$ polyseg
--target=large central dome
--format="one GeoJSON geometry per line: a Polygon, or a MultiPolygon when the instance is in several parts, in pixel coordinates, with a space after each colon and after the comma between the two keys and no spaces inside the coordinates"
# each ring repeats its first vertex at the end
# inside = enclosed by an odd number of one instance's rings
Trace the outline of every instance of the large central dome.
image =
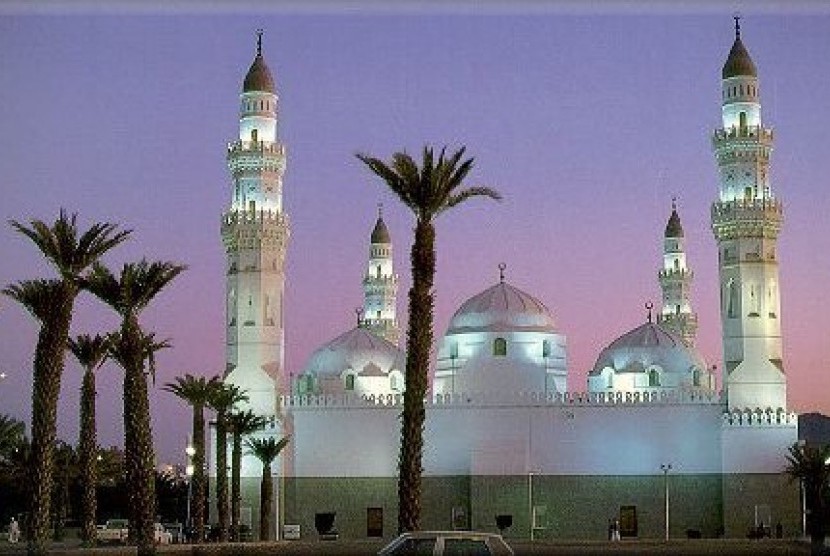
{"type": "Polygon", "coordinates": [[[453,316],[448,327],[447,334],[474,332],[504,332],[508,331],[555,332],[554,318],[548,308],[536,298],[503,281],[465,301],[453,316]]]}

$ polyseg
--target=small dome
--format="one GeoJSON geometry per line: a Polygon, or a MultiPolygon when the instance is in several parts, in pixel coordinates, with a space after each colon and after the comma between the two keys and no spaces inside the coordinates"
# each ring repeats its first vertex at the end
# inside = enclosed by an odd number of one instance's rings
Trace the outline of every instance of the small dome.
{"type": "Polygon", "coordinates": [[[738,33],[722,70],[722,79],[725,79],[738,76],[746,76],[757,77],[757,70],[746,48],[742,42],[738,33]]]}
{"type": "Polygon", "coordinates": [[[356,327],[328,342],[313,353],[304,372],[315,374],[318,378],[334,376],[339,377],[346,369],[352,369],[357,376],[379,376],[388,374],[391,370],[396,369],[400,370],[404,368],[404,359],[403,354],[397,346],[361,327],[356,327]]]}
{"type": "Polygon", "coordinates": [[[270,71],[264,60],[262,54],[258,53],[248,72],[245,77],[243,85],[243,92],[251,92],[255,91],[260,92],[275,93],[275,88],[273,79],[270,71]]]}
{"type": "Polygon", "coordinates": [[[386,225],[381,216],[379,216],[376,223],[371,235],[371,243],[376,244],[387,244],[391,243],[391,237],[388,230],[386,225]]]}
{"type": "Polygon", "coordinates": [[[503,281],[465,301],[452,317],[446,335],[473,332],[497,332],[520,331],[555,332],[554,318],[543,302],[503,281]]]}
{"type": "Polygon", "coordinates": [[[707,369],[701,355],[695,350],[687,346],[680,337],[666,330],[656,323],[648,322],[619,337],[601,352],[589,375],[594,376],[600,375],[605,368],[611,368],[617,373],[642,373],[648,368],[656,366],[669,373],[685,373],[694,368],[701,370],[707,369]]]}
{"type": "Polygon", "coordinates": [[[672,212],[667,223],[664,234],[666,238],[680,238],[684,237],[684,233],[680,219],[675,206],[672,206],[672,212]]]}

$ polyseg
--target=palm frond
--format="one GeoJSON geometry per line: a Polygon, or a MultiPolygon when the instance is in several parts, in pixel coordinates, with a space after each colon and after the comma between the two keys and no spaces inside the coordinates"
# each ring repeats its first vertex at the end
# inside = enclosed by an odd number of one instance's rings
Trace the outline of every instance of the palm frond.
{"type": "Polygon", "coordinates": [[[245,411],[232,413],[228,419],[230,427],[234,435],[242,436],[250,434],[264,428],[268,421],[265,417],[254,414],[250,409],[245,411]]]}
{"type": "Polygon", "coordinates": [[[228,410],[238,403],[249,400],[247,392],[242,390],[239,386],[222,382],[219,386],[213,389],[208,399],[208,405],[215,411],[223,412],[228,410]]]}
{"type": "Polygon", "coordinates": [[[275,437],[261,438],[250,438],[246,440],[246,445],[249,449],[249,454],[255,456],[265,465],[270,465],[283,449],[286,447],[290,440],[290,434],[277,441],[275,437]]]}
{"type": "Polygon", "coordinates": [[[68,348],[73,354],[85,371],[91,372],[101,367],[106,360],[109,354],[110,344],[110,337],[97,334],[93,337],[87,334],[82,334],[68,340],[68,348]]]}
{"type": "Polygon", "coordinates": [[[3,294],[18,302],[39,321],[43,324],[54,312],[54,308],[64,302],[68,294],[65,284],[59,280],[53,279],[36,279],[34,280],[24,280],[8,286],[2,290],[3,294]]]}

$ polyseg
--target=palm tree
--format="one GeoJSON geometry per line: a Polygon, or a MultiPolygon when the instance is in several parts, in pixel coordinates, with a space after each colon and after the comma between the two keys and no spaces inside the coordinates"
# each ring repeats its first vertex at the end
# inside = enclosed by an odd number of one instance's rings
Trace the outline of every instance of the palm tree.
{"type": "Polygon", "coordinates": [[[67,518],[71,513],[72,501],[70,495],[70,489],[78,480],[80,471],[78,465],[78,454],[72,446],[63,441],[56,442],[55,455],[55,474],[53,486],[52,520],[53,526],[53,539],[57,541],[64,540],[66,533],[65,525],[67,518]]]}
{"type": "Polygon", "coordinates": [[[250,409],[242,412],[232,413],[228,419],[229,428],[232,434],[231,477],[231,527],[230,532],[231,540],[240,541],[239,529],[240,519],[241,485],[241,478],[242,438],[263,428],[268,422],[267,418],[254,414],[250,409]]]}
{"type": "Polygon", "coordinates": [[[122,318],[120,330],[110,335],[111,346],[110,355],[125,371],[123,387],[125,446],[125,462],[131,518],[130,523],[130,539],[137,544],[139,556],[155,554],[154,539],[155,507],[154,482],[155,457],[153,447],[147,381],[147,374],[154,375],[154,353],[170,344],[166,342],[158,342],[141,328],[138,317],[160,291],[186,267],[168,262],[142,262],[124,264],[118,279],[104,266],[95,263],[91,274],[84,284],[86,288],[115,310],[122,318]]]}
{"type": "Polygon", "coordinates": [[[220,387],[214,390],[208,400],[208,405],[217,412],[216,427],[216,486],[217,510],[219,525],[219,540],[225,543],[228,539],[229,517],[227,483],[227,456],[228,412],[238,403],[249,400],[247,396],[238,386],[223,382],[220,387]]]}
{"type": "Polygon", "coordinates": [[[172,393],[190,405],[193,411],[192,426],[192,434],[194,451],[193,460],[193,465],[191,514],[192,524],[195,534],[194,542],[199,543],[204,539],[205,489],[205,425],[204,410],[212,393],[223,384],[218,376],[207,379],[201,376],[197,377],[186,373],[184,376],[175,378],[174,382],[165,385],[164,390],[172,393]]]}
{"type": "Polygon", "coordinates": [[[95,223],[86,231],[79,233],[76,214],[69,216],[61,209],[58,219],[51,226],[40,220],[32,220],[29,226],[11,220],[12,227],[31,240],[59,275],[57,279],[23,281],[4,288],[3,293],[22,304],[40,323],[33,365],[31,462],[28,468],[27,484],[30,489],[28,532],[28,550],[30,554],[46,554],[46,544],[49,534],[51,511],[51,494],[53,480],[57,406],[74,303],[79,291],[79,278],[108,251],[126,239],[131,231],[117,231],[117,225],[109,223],[95,223]]]}
{"type": "Polygon", "coordinates": [[[246,442],[251,454],[261,461],[263,466],[260,493],[260,541],[271,541],[271,519],[273,484],[271,465],[274,460],[289,442],[291,436],[286,436],[278,441],[273,436],[265,439],[255,438],[249,438],[246,442]]]}
{"type": "Polygon", "coordinates": [[[816,445],[796,443],[789,447],[789,453],[786,457],[788,464],[784,471],[793,480],[799,480],[804,490],[805,504],[807,511],[807,527],[810,533],[812,550],[812,554],[822,554],[826,532],[826,506],[825,502],[830,486],[830,445],[816,445]]]}
{"type": "Polygon", "coordinates": [[[93,337],[83,334],[74,339],[70,337],[68,347],[84,370],[80,403],[80,427],[78,447],[78,459],[82,490],[82,503],[81,536],[84,546],[94,545],[96,541],[96,522],[97,500],[96,494],[97,480],[97,462],[96,413],[95,400],[96,396],[95,371],[102,366],[107,357],[110,346],[107,337],[99,335],[93,337]]]}
{"type": "Polygon", "coordinates": [[[447,158],[443,147],[436,162],[432,147],[424,147],[421,167],[405,152],[394,153],[390,164],[364,154],[356,155],[371,171],[382,179],[399,200],[413,212],[416,221],[415,234],[410,256],[412,283],[409,296],[404,403],[402,418],[398,490],[399,503],[398,526],[400,532],[419,529],[420,516],[423,434],[425,416],[424,401],[428,384],[428,374],[433,336],[433,290],[436,260],[434,219],[440,214],[473,197],[501,198],[499,192],[487,187],[473,187],[462,189],[463,182],[473,165],[474,158],[461,161],[465,151],[463,147],[447,158]]]}

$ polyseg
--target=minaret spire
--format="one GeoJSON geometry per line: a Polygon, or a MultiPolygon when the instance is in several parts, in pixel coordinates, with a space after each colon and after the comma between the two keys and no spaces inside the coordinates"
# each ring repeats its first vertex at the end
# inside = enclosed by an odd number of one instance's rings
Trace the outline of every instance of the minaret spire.
{"type": "Polygon", "coordinates": [[[741,36],[740,23],[741,15],[738,13],[732,16],[735,22],[735,38],[740,40],[741,36]]]}
{"type": "Polygon", "coordinates": [[[364,311],[363,326],[379,336],[397,345],[399,337],[399,329],[396,316],[396,299],[398,283],[398,276],[394,272],[392,255],[393,251],[391,236],[383,219],[383,203],[377,203],[377,220],[370,238],[370,250],[367,271],[363,278],[364,296],[364,311]]]}
{"type": "Polygon", "coordinates": [[[249,395],[248,408],[259,415],[273,415],[276,410],[276,392],[288,381],[284,379],[284,340],[283,313],[285,256],[290,233],[288,219],[282,204],[283,176],[285,165],[285,148],[279,140],[277,125],[277,99],[271,74],[261,54],[262,30],[257,30],[257,56],[246,74],[240,96],[239,132],[235,140],[228,144],[226,159],[231,176],[230,203],[222,217],[221,232],[226,252],[226,300],[227,306],[226,329],[227,365],[224,380],[239,387],[249,395]]]}
{"type": "Polygon", "coordinates": [[[662,292],[662,309],[657,318],[657,322],[667,329],[678,335],[689,345],[694,345],[697,327],[697,314],[692,310],[690,291],[694,274],[687,266],[686,256],[684,246],[684,232],[677,209],[677,198],[673,196],[671,206],[672,210],[665,228],[663,246],[663,264],[658,273],[658,279],[662,292]]]}
{"type": "Polygon", "coordinates": [[[782,357],[777,239],[783,220],[783,207],[773,194],[769,171],[773,142],[773,131],[762,124],[759,81],[756,68],[740,38],[740,17],[735,17],[736,38],[722,71],[722,126],[714,131],[712,143],[719,171],[720,192],[711,209],[712,229],[718,244],[721,310],[724,360],[723,375],[730,410],[777,410],[786,408],[786,379],[782,357]]]}

